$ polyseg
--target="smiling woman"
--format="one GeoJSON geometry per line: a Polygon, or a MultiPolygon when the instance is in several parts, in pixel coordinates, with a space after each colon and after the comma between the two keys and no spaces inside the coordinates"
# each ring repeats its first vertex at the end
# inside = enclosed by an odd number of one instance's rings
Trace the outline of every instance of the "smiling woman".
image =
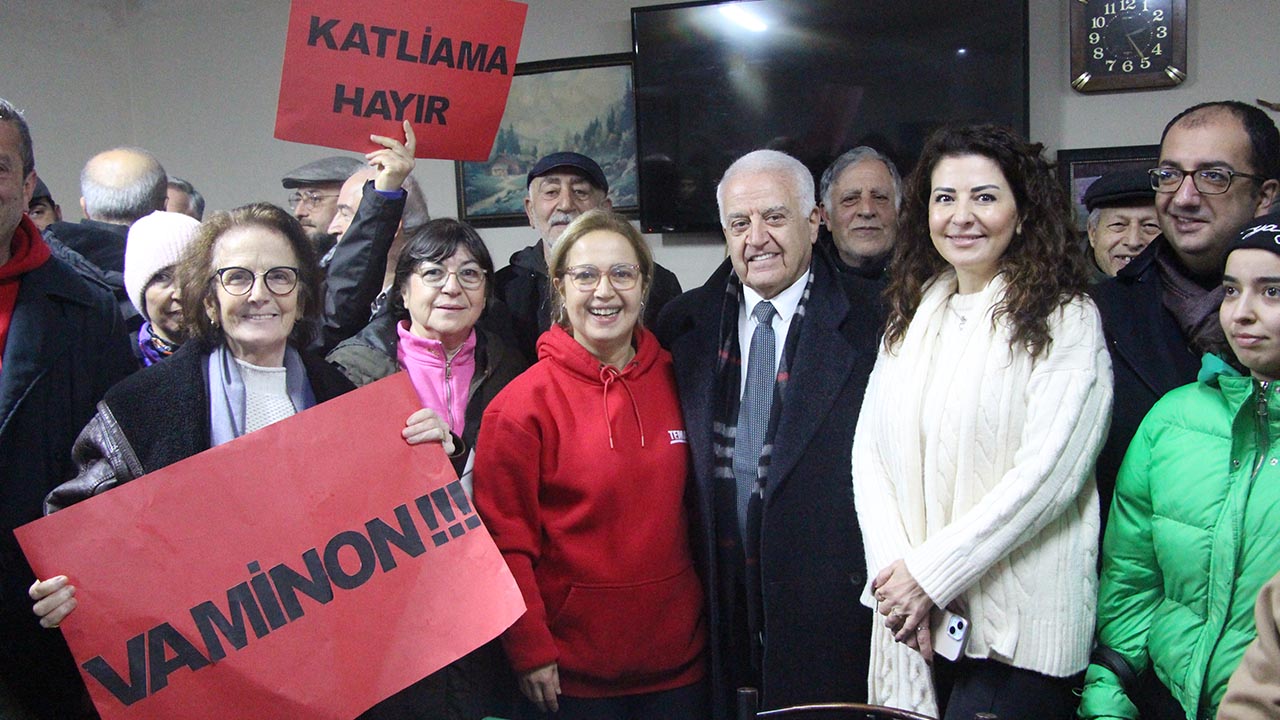
{"type": "MultiPolygon", "coordinates": [[[[454,467],[467,493],[472,493],[472,455],[483,414],[493,397],[525,368],[524,359],[497,334],[477,326],[490,298],[493,264],[484,242],[472,227],[449,217],[427,222],[407,239],[396,263],[388,311],[375,317],[363,331],[336,346],[326,359],[359,386],[405,370],[423,407],[415,416],[435,418],[438,427],[451,434],[454,467]]],[[[403,720],[410,717],[437,720],[467,720],[488,716],[510,717],[510,702],[515,686],[497,641],[493,641],[373,707],[358,720],[403,720]]]]}
{"type": "Polygon", "coordinates": [[[1068,718],[1073,713],[1074,694],[1091,649],[1099,507],[1091,469],[1110,415],[1111,369],[1096,309],[1083,293],[1087,275],[1069,229],[1066,198],[1036,146],[1000,126],[942,128],[931,137],[907,186],[904,216],[889,271],[890,319],[855,432],[852,457],[855,506],[864,536],[870,580],[862,600],[886,617],[873,634],[873,657],[881,657],[868,680],[874,702],[967,720],[982,712],[1007,717],[1068,718]],[[933,655],[931,630],[947,610],[968,618],[968,642],[955,664],[933,655]]]}
{"type": "Polygon", "coordinates": [[[522,591],[528,610],[501,638],[524,697],[541,712],[558,712],[561,719],[701,720],[706,717],[704,596],[692,563],[684,498],[689,456],[669,355],[639,322],[656,270],[643,236],[624,218],[605,210],[590,210],[566,227],[550,258],[555,324],[538,341],[539,362],[505,388],[486,410],[477,447],[474,501],[522,591]]]}
{"type": "MultiPolygon", "coordinates": [[[[255,430],[352,389],[353,385],[327,363],[301,350],[318,318],[321,271],[300,223],[279,208],[261,202],[214,215],[203,224],[179,264],[178,279],[188,340],[170,357],[131,375],[107,391],[95,414],[78,436],[72,452],[79,474],[53,490],[45,500],[45,513],[53,512],[255,430]]],[[[42,625],[55,628],[77,605],[76,590],[63,575],[35,583],[29,591],[42,625]]]]}

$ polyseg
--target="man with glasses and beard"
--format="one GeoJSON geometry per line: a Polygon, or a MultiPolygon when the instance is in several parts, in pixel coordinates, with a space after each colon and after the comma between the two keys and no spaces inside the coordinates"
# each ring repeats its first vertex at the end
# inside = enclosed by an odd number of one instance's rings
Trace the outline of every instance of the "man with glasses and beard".
{"type": "Polygon", "coordinates": [[[327,232],[337,210],[339,192],[344,182],[353,174],[365,166],[364,162],[354,157],[330,156],[303,165],[287,173],[282,179],[283,188],[290,191],[287,207],[303,227],[317,250],[317,255],[323,258],[339,239],[327,232]]]}
{"type": "Polygon", "coordinates": [[[1172,119],[1164,129],[1158,165],[1149,172],[1161,234],[1112,278],[1096,285],[1093,292],[1111,353],[1114,375],[1114,407],[1108,438],[1098,459],[1096,472],[1104,529],[1119,466],[1140,422],[1159,398],[1173,388],[1195,381],[1202,357],[1207,351],[1233,357],[1217,317],[1222,297],[1222,272],[1227,245],[1241,225],[1273,208],[1280,185],[1280,134],[1267,112],[1239,101],[1218,101],[1192,106],[1172,119]]]}

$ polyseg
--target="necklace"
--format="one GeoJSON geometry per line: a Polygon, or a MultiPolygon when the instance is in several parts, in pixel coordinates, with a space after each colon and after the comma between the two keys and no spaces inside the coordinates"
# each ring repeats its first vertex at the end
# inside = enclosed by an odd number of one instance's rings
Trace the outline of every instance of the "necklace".
{"type": "Polygon", "coordinates": [[[958,320],[958,330],[964,330],[966,326],[968,317],[968,311],[963,313],[955,307],[954,296],[947,304],[948,311],[958,320]]]}

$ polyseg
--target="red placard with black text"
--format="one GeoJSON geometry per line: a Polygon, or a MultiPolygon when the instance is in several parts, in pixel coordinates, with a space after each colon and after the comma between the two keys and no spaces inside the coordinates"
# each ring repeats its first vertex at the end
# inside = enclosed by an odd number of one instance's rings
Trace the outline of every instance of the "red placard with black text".
{"type": "Polygon", "coordinates": [[[401,373],[209,450],[15,530],[38,577],[66,574],[77,588],[78,606],[61,626],[103,720],[160,719],[298,718],[346,720],[496,637],[525,611],[519,590],[438,444],[410,446],[399,437],[405,420],[419,405],[406,375],[401,373]]]}
{"type": "Polygon", "coordinates": [[[478,161],[487,160],[505,107],[528,6],[509,0],[413,0],[371,0],[354,4],[345,0],[293,0],[286,39],[275,132],[276,138],[360,152],[371,151],[370,133],[403,138],[402,121],[412,122],[417,139],[416,157],[478,161]]]}

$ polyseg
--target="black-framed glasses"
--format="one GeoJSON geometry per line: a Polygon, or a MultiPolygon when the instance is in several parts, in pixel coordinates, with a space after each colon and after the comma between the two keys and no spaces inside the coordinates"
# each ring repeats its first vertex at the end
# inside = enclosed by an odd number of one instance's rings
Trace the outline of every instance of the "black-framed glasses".
{"type": "Polygon", "coordinates": [[[316,207],[324,200],[332,198],[337,198],[339,194],[324,194],[314,191],[295,191],[288,196],[288,202],[290,207],[296,207],[301,203],[308,207],[316,207]]]}
{"type": "Polygon", "coordinates": [[[453,271],[438,265],[424,265],[416,273],[425,287],[438,289],[446,285],[450,276],[456,277],[459,284],[463,289],[472,290],[482,288],[486,279],[486,273],[481,267],[465,266],[453,271]]]}
{"type": "Polygon", "coordinates": [[[256,273],[250,269],[232,266],[218,269],[215,274],[225,291],[234,296],[242,296],[250,293],[258,277],[262,277],[268,291],[277,296],[287,295],[296,288],[298,280],[298,268],[283,266],[274,267],[260,273],[256,273]]]}
{"type": "Polygon", "coordinates": [[[607,276],[613,289],[621,291],[629,290],[635,287],[640,277],[640,267],[635,264],[619,263],[611,266],[605,271],[593,265],[581,265],[569,267],[564,270],[563,275],[567,276],[577,289],[584,292],[589,292],[595,290],[599,283],[602,276],[607,276]]]}
{"type": "Polygon", "coordinates": [[[1228,191],[1235,177],[1243,177],[1264,182],[1267,178],[1259,175],[1239,172],[1223,168],[1209,168],[1189,170],[1171,166],[1162,166],[1148,170],[1152,189],[1158,192],[1169,193],[1175,192],[1181,187],[1186,176],[1190,175],[1194,186],[1199,193],[1207,195],[1223,194],[1228,191]]]}

